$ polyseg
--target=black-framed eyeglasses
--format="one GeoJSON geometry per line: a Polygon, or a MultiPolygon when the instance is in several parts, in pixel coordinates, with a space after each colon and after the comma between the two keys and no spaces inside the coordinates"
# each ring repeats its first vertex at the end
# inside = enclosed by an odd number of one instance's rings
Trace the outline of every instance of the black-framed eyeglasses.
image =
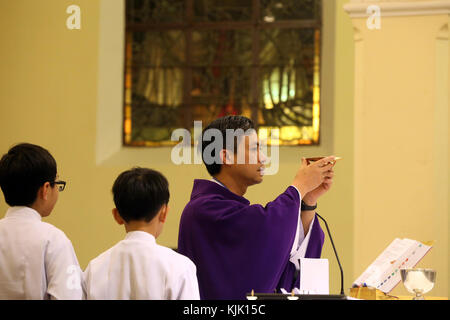
{"type": "Polygon", "coordinates": [[[64,190],[66,185],[66,181],[57,180],[59,181],[55,181],[52,183],[52,187],[54,185],[58,185],[58,188],[59,192],[65,191],[64,190]]]}

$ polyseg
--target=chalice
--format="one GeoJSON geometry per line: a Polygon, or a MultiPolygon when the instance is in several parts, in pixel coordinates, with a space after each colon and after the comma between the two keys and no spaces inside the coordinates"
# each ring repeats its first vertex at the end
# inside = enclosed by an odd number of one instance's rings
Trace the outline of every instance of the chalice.
{"type": "Polygon", "coordinates": [[[413,268],[409,269],[401,269],[401,278],[404,285],[407,290],[411,293],[415,294],[414,300],[424,300],[424,294],[430,291],[434,286],[435,281],[436,277],[436,271],[432,269],[413,268]]]}

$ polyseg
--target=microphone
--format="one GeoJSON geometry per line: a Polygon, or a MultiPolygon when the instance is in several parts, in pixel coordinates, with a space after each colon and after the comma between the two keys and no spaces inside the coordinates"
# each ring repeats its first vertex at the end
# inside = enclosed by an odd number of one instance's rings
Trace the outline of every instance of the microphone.
{"type": "Polygon", "coordinates": [[[316,214],[325,224],[333,249],[337,260],[340,271],[341,277],[341,290],[340,294],[343,295],[345,295],[343,285],[344,287],[344,278],[343,271],[338,255],[336,250],[334,244],[328,225],[325,219],[316,212],[316,214]]]}

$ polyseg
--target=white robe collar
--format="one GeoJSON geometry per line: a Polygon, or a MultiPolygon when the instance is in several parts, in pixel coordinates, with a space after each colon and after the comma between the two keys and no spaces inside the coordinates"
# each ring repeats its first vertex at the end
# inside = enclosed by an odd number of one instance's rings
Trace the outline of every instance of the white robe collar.
{"type": "Polygon", "coordinates": [[[8,209],[5,218],[16,217],[24,218],[29,219],[35,219],[41,221],[42,221],[42,216],[35,210],[29,207],[23,206],[13,206],[8,209]]]}
{"type": "Polygon", "coordinates": [[[155,237],[151,234],[147,232],[143,231],[131,231],[127,233],[125,239],[128,240],[139,240],[149,242],[153,244],[157,243],[155,237]]]}

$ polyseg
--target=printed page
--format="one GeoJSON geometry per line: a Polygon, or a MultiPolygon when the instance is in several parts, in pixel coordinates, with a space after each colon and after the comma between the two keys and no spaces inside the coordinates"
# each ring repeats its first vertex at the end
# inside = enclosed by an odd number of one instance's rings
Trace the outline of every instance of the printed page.
{"type": "Polygon", "coordinates": [[[391,262],[395,261],[405,254],[414,244],[414,240],[406,239],[402,239],[396,238],[391,243],[375,260],[363,273],[354,283],[359,286],[365,284],[368,286],[377,287],[382,277],[391,266],[391,262]]]}
{"type": "Polygon", "coordinates": [[[378,289],[383,292],[388,293],[401,281],[400,269],[409,268],[413,268],[423,257],[431,247],[417,241],[409,239],[400,239],[396,238],[376,259],[363,273],[354,283],[359,286],[364,284],[378,289]]]}
{"type": "Polygon", "coordinates": [[[391,267],[383,275],[381,279],[379,279],[379,284],[375,287],[385,293],[388,293],[394,289],[401,281],[401,276],[400,269],[406,269],[415,267],[420,260],[421,260],[431,247],[432,246],[427,246],[415,240],[413,246],[407,250],[406,254],[402,255],[399,259],[391,262],[391,267]]]}

